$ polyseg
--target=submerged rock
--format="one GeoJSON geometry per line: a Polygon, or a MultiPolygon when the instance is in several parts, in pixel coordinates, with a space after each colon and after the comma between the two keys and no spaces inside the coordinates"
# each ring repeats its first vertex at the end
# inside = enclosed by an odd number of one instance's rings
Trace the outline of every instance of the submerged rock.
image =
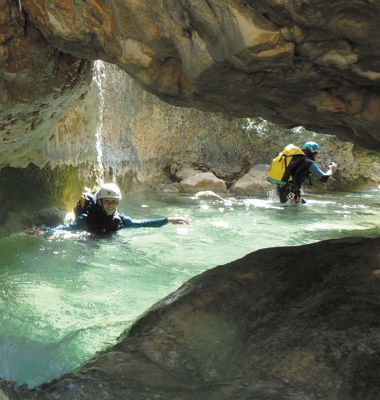
{"type": "Polygon", "coordinates": [[[380,238],[348,238],[295,247],[262,249],[229,264],[215,268],[193,278],[172,294],[158,303],[121,336],[118,344],[95,357],[76,371],[26,393],[19,397],[14,387],[1,382],[0,386],[10,399],[67,400],[113,399],[144,400],[148,399],[183,400],[263,399],[270,400],[378,400],[380,396],[380,324],[378,316],[380,311],[380,238]]]}

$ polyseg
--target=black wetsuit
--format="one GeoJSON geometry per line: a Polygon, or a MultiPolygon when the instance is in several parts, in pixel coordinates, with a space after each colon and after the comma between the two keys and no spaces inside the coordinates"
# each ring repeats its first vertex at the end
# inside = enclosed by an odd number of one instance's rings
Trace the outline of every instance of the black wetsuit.
{"type": "Polygon", "coordinates": [[[321,182],[326,182],[330,176],[322,171],[317,164],[312,158],[312,156],[294,155],[288,168],[287,173],[288,177],[292,176],[293,180],[292,180],[282,187],[278,186],[278,192],[280,199],[280,203],[285,203],[288,201],[289,197],[294,195],[296,202],[299,202],[301,198],[301,186],[310,175],[310,172],[317,177],[321,182]]]}
{"type": "Polygon", "coordinates": [[[93,203],[88,208],[86,212],[79,215],[75,220],[76,227],[92,232],[98,232],[102,233],[109,232],[113,232],[125,228],[152,227],[160,227],[168,223],[167,218],[162,218],[138,220],[134,220],[127,216],[116,211],[111,215],[106,214],[101,206],[93,203]]]}

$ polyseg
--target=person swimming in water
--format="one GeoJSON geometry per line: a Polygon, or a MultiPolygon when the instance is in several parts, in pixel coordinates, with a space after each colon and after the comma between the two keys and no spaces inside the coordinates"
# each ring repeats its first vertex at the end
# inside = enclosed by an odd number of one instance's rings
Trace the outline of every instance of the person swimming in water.
{"type": "Polygon", "coordinates": [[[151,219],[133,219],[118,211],[117,208],[122,197],[120,189],[115,183],[103,183],[96,192],[84,192],[74,209],[74,221],[70,223],[60,225],[54,228],[41,228],[33,229],[28,232],[36,235],[63,230],[83,230],[94,233],[105,233],[114,232],[126,228],[155,227],[161,227],[167,224],[189,224],[188,218],[184,217],[166,217],[151,219]]]}

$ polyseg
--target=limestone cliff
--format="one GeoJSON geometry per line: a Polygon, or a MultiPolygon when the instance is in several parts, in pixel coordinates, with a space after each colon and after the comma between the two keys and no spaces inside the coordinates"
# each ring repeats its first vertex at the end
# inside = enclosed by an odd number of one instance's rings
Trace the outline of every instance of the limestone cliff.
{"type": "MultiPolygon", "coordinates": [[[[86,98],[87,104],[98,104],[97,122],[101,136],[101,160],[106,174],[116,176],[119,181],[125,180],[127,188],[156,188],[160,183],[168,184],[178,170],[186,166],[196,169],[212,172],[230,184],[256,164],[269,164],[276,152],[289,143],[301,144],[307,140],[319,141],[323,148],[319,160],[322,168],[326,168],[331,161],[339,163],[339,171],[334,182],[336,188],[359,187],[364,183],[375,184],[380,182],[380,159],[377,154],[362,150],[351,143],[342,141],[330,136],[316,134],[302,129],[288,130],[261,119],[232,118],[225,115],[169,105],[146,91],[117,67],[101,62],[93,80],[92,90],[86,98]]],[[[45,153],[53,160],[78,163],[78,158],[73,159],[73,154],[78,153],[84,146],[91,147],[91,141],[94,142],[94,132],[84,136],[83,125],[79,129],[73,125],[59,133],[58,147],[55,142],[49,143],[45,153]],[[58,156],[66,150],[65,142],[71,144],[73,140],[77,142],[79,151],[75,152],[75,146],[68,148],[65,161],[58,156]]],[[[88,111],[84,119],[90,120],[95,117],[94,108],[86,107],[88,111]]],[[[96,160],[96,154],[91,159],[96,160]]]]}

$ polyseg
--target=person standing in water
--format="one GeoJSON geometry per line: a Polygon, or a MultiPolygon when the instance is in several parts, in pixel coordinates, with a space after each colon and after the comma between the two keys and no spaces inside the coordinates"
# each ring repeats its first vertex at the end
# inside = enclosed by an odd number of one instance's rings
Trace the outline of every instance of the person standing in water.
{"type": "Polygon", "coordinates": [[[333,161],[327,172],[323,172],[315,161],[317,156],[320,151],[320,145],[314,142],[308,141],[299,148],[292,144],[285,147],[272,162],[269,170],[267,176],[268,181],[275,184],[277,188],[277,192],[281,203],[286,203],[288,202],[292,204],[305,203],[305,199],[301,198],[301,188],[306,179],[310,179],[310,174],[314,175],[322,182],[327,182],[336,170],[337,166],[333,161]]]}

